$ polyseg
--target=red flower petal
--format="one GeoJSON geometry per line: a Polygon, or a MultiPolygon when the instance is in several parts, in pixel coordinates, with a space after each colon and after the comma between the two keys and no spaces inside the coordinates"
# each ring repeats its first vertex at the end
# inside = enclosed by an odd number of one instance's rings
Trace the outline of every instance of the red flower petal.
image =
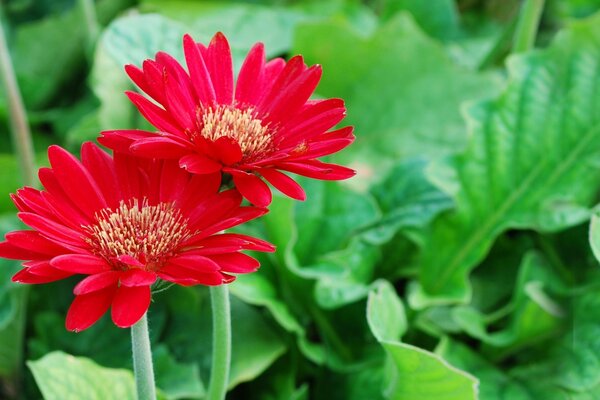
{"type": "Polygon", "coordinates": [[[234,183],[241,194],[253,204],[260,207],[266,207],[271,203],[272,195],[268,185],[257,176],[253,174],[242,171],[228,169],[225,171],[231,173],[234,183]]]}
{"type": "Polygon", "coordinates": [[[251,104],[255,103],[261,93],[258,90],[263,69],[265,65],[265,52],[263,43],[258,43],[252,47],[252,48],[245,59],[238,76],[235,92],[235,99],[240,104],[251,104]]]}
{"type": "Polygon", "coordinates": [[[259,170],[260,174],[270,183],[276,188],[284,194],[294,199],[302,201],[306,200],[306,195],[303,189],[298,183],[288,176],[274,169],[265,168],[259,170]]]}
{"type": "Polygon", "coordinates": [[[224,281],[223,275],[218,271],[200,271],[179,265],[168,264],[157,273],[162,279],[186,286],[190,286],[202,284],[203,285],[214,286],[222,284],[224,281]]]}
{"type": "Polygon", "coordinates": [[[212,81],[204,60],[195,42],[190,36],[186,34],[183,39],[183,43],[186,62],[192,83],[198,97],[201,102],[210,104],[215,98],[215,92],[212,81]]]}
{"type": "Polygon", "coordinates": [[[0,242],[0,257],[9,259],[20,260],[32,260],[43,259],[48,257],[48,255],[39,253],[26,249],[21,248],[14,245],[8,242],[0,242]]]}
{"type": "Polygon", "coordinates": [[[291,162],[279,163],[277,167],[284,170],[304,176],[317,179],[328,180],[341,180],[350,178],[356,174],[354,170],[341,166],[333,164],[324,163],[317,160],[305,160],[307,161],[291,162]]]}
{"type": "Polygon", "coordinates": [[[219,104],[231,104],[233,99],[233,66],[230,47],[226,38],[220,31],[212,39],[207,50],[207,66],[210,73],[212,82],[215,90],[216,100],[219,104]]]}
{"type": "Polygon", "coordinates": [[[19,231],[10,232],[5,235],[6,241],[12,245],[23,249],[49,256],[53,256],[63,254],[66,250],[66,249],[44,238],[36,231],[23,230],[19,231]]]}
{"type": "Polygon", "coordinates": [[[48,239],[69,249],[76,251],[85,247],[85,245],[81,238],[81,234],[65,226],[33,213],[17,213],[18,217],[27,225],[38,231],[48,239]]]}
{"type": "Polygon", "coordinates": [[[53,145],[48,148],[48,156],[49,160],[57,179],[66,193],[72,198],[73,203],[88,215],[92,217],[97,210],[107,207],[107,204],[99,188],[89,173],[76,158],[65,150],[57,146],[53,145]]]}
{"type": "Polygon", "coordinates": [[[241,148],[237,141],[231,138],[226,136],[222,136],[212,143],[212,146],[214,153],[215,158],[219,159],[223,164],[228,165],[234,164],[238,162],[242,159],[243,155],[241,148]]]}
{"type": "Polygon", "coordinates": [[[177,132],[181,129],[176,122],[167,111],[157,106],[143,96],[137,93],[129,91],[124,92],[144,117],[145,119],[159,130],[169,132],[177,132]]]}
{"type": "Polygon", "coordinates": [[[199,174],[209,174],[220,171],[222,167],[221,164],[207,157],[196,154],[190,154],[180,158],[179,163],[180,167],[181,167],[192,173],[199,174]]]}
{"type": "Polygon", "coordinates": [[[76,296],[68,311],[66,319],[66,330],[78,332],[86,329],[92,325],[107,311],[111,304],[116,287],[108,287],[106,289],[84,295],[76,296]]]}
{"type": "Polygon", "coordinates": [[[220,266],[223,271],[231,273],[249,273],[257,270],[260,266],[259,261],[245,254],[241,253],[228,253],[230,254],[211,255],[210,258],[220,266]]]}
{"type": "Polygon", "coordinates": [[[114,130],[110,131],[105,131],[101,132],[101,136],[96,139],[101,144],[115,151],[123,153],[129,153],[131,144],[138,139],[142,139],[150,137],[157,137],[156,133],[138,130],[114,130]]]}
{"type": "Polygon", "coordinates": [[[179,158],[190,151],[179,143],[169,138],[155,135],[154,137],[142,139],[135,141],[130,147],[131,152],[137,156],[150,158],[173,159],[179,158]]]}
{"type": "Polygon", "coordinates": [[[76,296],[98,291],[106,288],[110,286],[116,286],[119,279],[119,272],[115,271],[107,271],[91,275],[87,277],[81,281],[74,287],[73,292],[76,296]]]}
{"type": "Polygon", "coordinates": [[[155,282],[157,277],[155,273],[139,269],[130,269],[130,270],[123,272],[120,277],[120,282],[122,285],[131,287],[136,286],[150,286],[155,282]]]}
{"type": "Polygon", "coordinates": [[[147,311],[149,307],[151,299],[151,291],[149,286],[135,286],[131,287],[125,286],[120,286],[117,290],[112,301],[111,316],[114,324],[122,328],[126,328],[135,324],[147,311]]]}
{"type": "Polygon", "coordinates": [[[96,274],[107,271],[110,267],[105,260],[97,256],[80,254],[68,254],[55,257],[51,259],[50,264],[54,267],[61,270],[81,274],[96,274]]]}
{"type": "Polygon", "coordinates": [[[107,153],[91,142],[87,142],[82,145],[81,156],[82,163],[88,170],[100,189],[109,206],[113,207],[117,206],[119,202],[122,198],[122,194],[116,184],[117,176],[112,157],[107,153]]]}
{"type": "Polygon", "coordinates": [[[73,274],[66,273],[59,271],[52,275],[48,274],[41,274],[33,273],[32,268],[24,268],[18,272],[12,277],[12,281],[14,282],[26,284],[40,284],[53,282],[58,280],[65,279],[73,274]]]}

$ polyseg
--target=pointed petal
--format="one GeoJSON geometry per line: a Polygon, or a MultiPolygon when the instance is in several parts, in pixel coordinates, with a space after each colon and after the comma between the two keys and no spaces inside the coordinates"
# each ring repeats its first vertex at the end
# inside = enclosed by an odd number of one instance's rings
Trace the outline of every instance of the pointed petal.
{"type": "Polygon", "coordinates": [[[135,286],[131,287],[125,286],[120,286],[117,290],[112,301],[111,314],[112,320],[118,327],[125,328],[132,326],[146,313],[149,307],[151,299],[151,291],[149,286],[135,286]]]}
{"type": "Polygon", "coordinates": [[[86,329],[92,325],[107,311],[110,306],[116,287],[108,287],[106,289],[78,296],[76,296],[68,311],[66,319],[66,330],[78,332],[86,329]]]}
{"type": "Polygon", "coordinates": [[[294,199],[302,201],[306,200],[306,195],[303,189],[298,183],[288,176],[274,169],[265,168],[259,170],[259,173],[270,183],[281,192],[286,195],[294,199]]]}
{"type": "Polygon", "coordinates": [[[18,260],[35,260],[44,259],[48,258],[48,255],[35,252],[31,250],[21,248],[14,245],[8,242],[0,242],[0,257],[9,259],[18,260]]]}
{"type": "Polygon", "coordinates": [[[167,111],[159,107],[143,96],[138,93],[127,91],[125,93],[130,100],[149,123],[156,127],[158,130],[173,133],[182,131],[182,129],[174,119],[170,115],[167,111]]]}
{"type": "Polygon", "coordinates": [[[338,165],[321,162],[317,160],[307,160],[300,162],[286,162],[277,164],[277,168],[311,178],[326,180],[341,180],[350,178],[356,174],[354,170],[338,165]]]}
{"type": "Polygon", "coordinates": [[[183,40],[184,50],[186,62],[192,83],[195,89],[197,96],[201,103],[208,104],[212,103],[216,97],[211,78],[200,51],[191,36],[186,34],[183,40]]]}
{"type": "Polygon", "coordinates": [[[245,59],[238,76],[235,93],[235,99],[238,104],[254,104],[258,98],[260,94],[257,89],[259,86],[263,69],[265,65],[265,53],[264,46],[262,43],[258,43],[252,47],[245,59]]]}
{"type": "Polygon", "coordinates": [[[218,104],[231,104],[233,99],[233,66],[231,52],[227,39],[221,32],[217,32],[210,42],[207,51],[207,57],[208,69],[211,75],[211,79],[215,90],[216,100],[218,104]]]}
{"type": "Polygon", "coordinates": [[[245,254],[241,253],[230,253],[226,254],[213,255],[209,257],[220,266],[223,271],[230,273],[248,273],[256,271],[260,266],[259,261],[245,254]]]}

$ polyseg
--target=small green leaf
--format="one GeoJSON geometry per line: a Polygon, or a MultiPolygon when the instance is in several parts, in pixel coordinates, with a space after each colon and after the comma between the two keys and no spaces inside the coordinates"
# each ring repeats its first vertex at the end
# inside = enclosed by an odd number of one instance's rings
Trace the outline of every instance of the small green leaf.
{"type": "Polygon", "coordinates": [[[417,347],[401,343],[383,341],[382,345],[386,350],[395,368],[395,372],[390,379],[386,394],[386,398],[390,400],[478,400],[478,380],[472,376],[452,366],[440,357],[417,347]]]}
{"type": "Polygon", "coordinates": [[[367,320],[371,330],[378,341],[393,341],[398,340],[407,331],[407,322],[404,307],[393,286],[388,281],[378,281],[376,287],[370,291],[367,303],[367,320]]]}
{"type": "Polygon", "coordinates": [[[120,399],[127,400],[135,400],[135,386],[132,372],[127,370],[104,368],[86,358],[73,356],[57,351],[48,354],[36,361],[28,361],[27,363],[45,400],[87,399],[92,400],[120,399]]]}

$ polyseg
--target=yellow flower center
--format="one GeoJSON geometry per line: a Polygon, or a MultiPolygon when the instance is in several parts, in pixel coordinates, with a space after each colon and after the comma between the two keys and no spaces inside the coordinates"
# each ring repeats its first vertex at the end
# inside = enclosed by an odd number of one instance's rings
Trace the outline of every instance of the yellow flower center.
{"type": "Polygon", "coordinates": [[[117,269],[127,269],[132,267],[118,258],[124,256],[128,256],[144,264],[144,269],[154,271],[160,269],[168,258],[172,256],[180,243],[189,237],[190,233],[187,227],[187,221],[181,214],[180,210],[173,207],[172,203],[161,203],[157,205],[150,206],[145,198],[141,205],[136,198],[126,203],[122,200],[117,210],[103,209],[95,214],[96,223],[92,225],[83,227],[88,235],[86,241],[95,253],[103,257],[117,269]]]}
{"type": "Polygon", "coordinates": [[[255,113],[252,108],[240,109],[234,106],[228,105],[218,105],[218,106],[201,110],[199,118],[202,121],[200,135],[206,139],[214,141],[222,137],[228,137],[236,141],[240,146],[243,156],[243,160],[259,158],[268,154],[272,151],[273,144],[272,135],[268,126],[263,124],[261,120],[255,117],[255,113]]]}

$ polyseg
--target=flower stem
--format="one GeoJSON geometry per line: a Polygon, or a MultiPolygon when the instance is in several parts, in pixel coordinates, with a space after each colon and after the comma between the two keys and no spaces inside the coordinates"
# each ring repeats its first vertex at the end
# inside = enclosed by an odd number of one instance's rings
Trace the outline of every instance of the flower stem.
{"type": "Polygon", "coordinates": [[[529,50],[534,47],[535,38],[544,6],[544,0],[525,0],[520,12],[517,24],[512,53],[519,53],[529,50]]]}
{"type": "Polygon", "coordinates": [[[156,394],[153,369],[147,318],[147,314],[144,315],[131,329],[134,371],[138,400],[156,400],[156,394]]]}
{"type": "Polygon", "coordinates": [[[231,322],[229,294],[227,285],[218,285],[210,288],[212,310],[213,332],[213,351],[210,381],[209,382],[207,400],[221,400],[225,399],[228,384],[231,355],[231,322]]]}
{"type": "Polygon", "coordinates": [[[7,97],[10,115],[11,131],[24,184],[27,186],[34,186],[36,181],[36,167],[33,146],[25,108],[21,94],[17,82],[4,31],[2,10],[0,5],[0,73],[7,97]]]}

